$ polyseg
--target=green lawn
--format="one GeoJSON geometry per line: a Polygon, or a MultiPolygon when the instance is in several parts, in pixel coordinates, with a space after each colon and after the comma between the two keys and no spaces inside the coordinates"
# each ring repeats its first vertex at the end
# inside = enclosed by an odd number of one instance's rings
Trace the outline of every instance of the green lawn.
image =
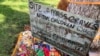
{"type": "MultiPolygon", "coordinates": [[[[29,20],[29,16],[28,5],[28,1],[26,0],[0,0],[0,56],[10,56],[11,53],[13,48],[14,48],[17,38],[19,32],[24,30],[23,29],[24,24],[29,24],[30,23],[29,20]]],[[[49,5],[53,7],[57,7],[56,6],[59,0],[34,0],[32,1],[37,2],[45,5],[49,5]]]]}

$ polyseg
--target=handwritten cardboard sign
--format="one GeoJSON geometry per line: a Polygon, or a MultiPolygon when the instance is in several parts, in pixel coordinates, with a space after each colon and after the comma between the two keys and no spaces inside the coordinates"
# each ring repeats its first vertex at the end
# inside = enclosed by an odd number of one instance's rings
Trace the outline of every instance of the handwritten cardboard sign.
{"type": "Polygon", "coordinates": [[[96,20],[89,18],[83,17],[79,15],[74,14],[64,11],[56,9],[46,6],[36,3],[32,2],[34,1],[29,0],[30,17],[31,27],[33,35],[40,38],[45,41],[54,46],[58,49],[70,55],[75,56],[85,56],[87,53],[89,49],[91,43],[95,35],[97,30],[98,30],[99,24],[98,20],[96,20]]]}

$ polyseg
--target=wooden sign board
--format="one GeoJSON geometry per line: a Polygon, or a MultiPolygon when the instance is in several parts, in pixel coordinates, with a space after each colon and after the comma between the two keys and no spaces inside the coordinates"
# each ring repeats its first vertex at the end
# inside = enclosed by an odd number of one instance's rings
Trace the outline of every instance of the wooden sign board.
{"type": "Polygon", "coordinates": [[[75,56],[85,56],[87,53],[89,49],[91,43],[94,38],[95,35],[97,30],[98,30],[99,24],[98,20],[93,19],[89,18],[83,17],[79,15],[74,14],[64,11],[52,8],[52,7],[45,6],[37,3],[32,2],[34,1],[29,0],[30,17],[31,27],[33,35],[40,38],[45,41],[54,46],[58,49],[70,55],[75,56]]]}

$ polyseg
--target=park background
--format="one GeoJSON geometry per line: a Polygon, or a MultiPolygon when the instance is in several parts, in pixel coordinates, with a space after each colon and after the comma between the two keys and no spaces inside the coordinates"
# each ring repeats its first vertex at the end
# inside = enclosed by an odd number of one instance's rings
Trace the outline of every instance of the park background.
{"type": "MultiPolygon", "coordinates": [[[[28,0],[0,0],[0,56],[11,56],[11,54],[13,50],[13,48],[14,48],[17,41],[18,34],[22,31],[23,31],[23,26],[26,24],[30,24],[29,19],[30,21],[29,15],[28,0]]],[[[56,8],[59,1],[60,0],[32,0],[35,2],[49,6],[56,8]]]]}

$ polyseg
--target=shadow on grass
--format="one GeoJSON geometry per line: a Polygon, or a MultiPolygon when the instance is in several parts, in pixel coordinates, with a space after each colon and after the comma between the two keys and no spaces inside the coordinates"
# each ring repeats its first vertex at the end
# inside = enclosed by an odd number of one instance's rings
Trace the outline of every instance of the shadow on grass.
{"type": "MultiPolygon", "coordinates": [[[[14,48],[18,35],[19,32],[23,30],[24,23],[25,24],[29,24],[29,15],[26,13],[14,10],[8,6],[6,5],[0,5],[0,14],[4,15],[5,17],[5,21],[1,23],[0,24],[0,53],[3,54],[11,54],[11,50],[14,48]]],[[[47,5],[51,5],[50,4],[46,4],[46,3],[39,2],[39,0],[38,0],[38,4],[39,3],[47,5]]],[[[0,0],[0,3],[2,1],[3,3],[3,0],[0,0]]]]}
{"type": "Polygon", "coordinates": [[[6,0],[0,0],[0,3],[4,1],[6,0]]]}
{"type": "MultiPolygon", "coordinates": [[[[1,23],[0,24],[0,53],[3,54],[11,54],[11,50],[14,48],[18,35],[19,32],[23,30],[24,23],[25,24],[29,24],[29,15],[26,13],[14,10],[8,6],[6,5],[0,5],[0,14],[1,14],[5,16],[5,21],[1,23]]],[[[51,4],[44,3],[39,1],[42,1],[40,0],[32,0],[38,3],[40,3],[45,5],[49,5],[51,4]]],[[[0,0],[0,2],[3,2],[3,0],[0,0]]],[[[12,0],[14,1],[16,0],[12,0]]]]}
{"type": "MultiPolygon", "coordinates": [[[[0,5],[0,14],[4,15],[5,17],[5,21],[1,23],[0,24],[0,45],[1,43],[0,48],[0,53],[3,54],[11,54],[11,50],[14,48],[18,35],[19,32],[23,30],[24,23],[25,24],[29,24],[29,15],[27,13],[21,12],[14,10],[8,6],[6,5],[0,5]]],[[[49,4],[40,2],[36,0],[37,2],[42,4],[49,5],[51,4],[49,4]]],[[[0,0],[0,3],[2,1],[3,3],[3,0],[0,0]]]]}
{"type": "Polygon", "coordinates": [[[29,24],[29,15],[27,13],[21,12],[14,10],[8,6],[4,5],[0,5],[0,14],[1,14],[5,16],[5,21],[1,23],[0,24],[0,53],[7,54],[11,54],[12,47],[13,48],[14,48],[17,37],[19,32],[23,30],[24,23],[25,24],[29,24]]]}

